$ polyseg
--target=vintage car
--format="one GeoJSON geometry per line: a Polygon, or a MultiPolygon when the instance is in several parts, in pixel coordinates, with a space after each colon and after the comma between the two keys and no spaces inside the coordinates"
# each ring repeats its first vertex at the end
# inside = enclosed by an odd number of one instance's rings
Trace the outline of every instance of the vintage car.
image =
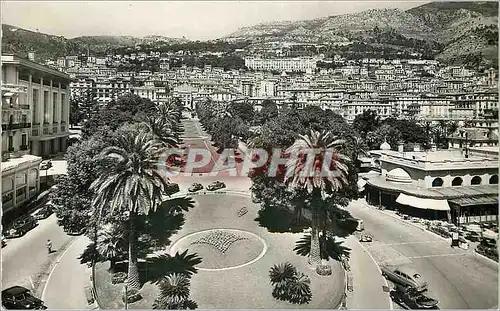
{"type": "Polygon", "coordinates": [[[416,290],[421,291],[427,289],[427,284],[416,270],[406,266],[397,266],[383,265],[381,268],[382,274],[385,278],[397,285],[408,287],[414,287],[416,290]]]}
{"type": "Polygon", "coordinates": [[[38,225],[38,221],[32,216],[25,217],[25,218],[15,221],[10,228],[6,230],[5,234],[7,238],[13,238],[22,236],[32,229],[36,227],[38,225]]]}
{"type": "Polygon", "coordinates": [[[48,218],[49,216],[53,214],[53,206],[50,204],[46,204],[46,205],[34,212],[32,215],[36,220],[40,220],[48,218]]]}
{"type": "Polygon", "coordinates": [[[40,167],[41,170],[46,170],[50,169],[53,165],[51,160],[45,160],[41,162],[40,167]]]}
{"type": "Polygon", "coordinates": [[[166,190],[167,194],[170,195],[174,194],[178,192],[180,192],[180,188],[178,184],[176,183],[169,183],[166,190]]]}
{"type": "Polygon", "coordinates": [[[225,188],[226,186],[223,182],[219,181],[215,181],[206,187],[206,189],[210,191],[214,191],[220,189],[225,188]]]}
{"type": "Polygon", "coordinates": [[[2,305],[7,309],[47,309],[42,300],[37,298],[32,295],[29,289],[19,286],[13,286],[2,291],[2,305]]]}
{"type": "Polygon", "coordinates": [[[408,309],[439,309],[438,305],[439,301],[426,295],[424,291],[419,291],[412,287],[406,287],[396,286],[395,290],[390,292],[391,299],[400,305],[408,309]]]}
{"type": "Polygon", "coordinates": [[[198,183],[193,183],[188,189],[189,192],[195,192],[203,189],[204,188],[202,184],[198,183]]]}
{"type": "Polygon", "coordinates": [[[372,242],[373,238],[370,234],[362,234],[359,241],[362,242],[372,242]]]}

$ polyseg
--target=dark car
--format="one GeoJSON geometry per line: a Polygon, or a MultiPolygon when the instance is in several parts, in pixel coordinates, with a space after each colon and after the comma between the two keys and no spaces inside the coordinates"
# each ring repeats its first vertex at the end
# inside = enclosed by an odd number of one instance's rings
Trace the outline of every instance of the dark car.
{"type": "Polygon", "coordinates": [[[422,278],[420,274],[412,268],[404,266],[395,266],[385,265],[381,267],[382,274],[385,278],[394,283],[398,285],[409,287],[414,287],[417,291],[421,291],[427,289],[427,284],[422,278]]]}
{"type": "Polygon", "coordinates": [[[202,184],[198,183],[193,183],[188,189],[189,192],[195,192],[203,189],[204,188],[202,184]]]}
{"type": "Polygon", "coordinates": [[[170,195],[174,194],[178,192],[180,192],[180,188],[178,184],[176,183],[171,183],[169,184],[168,185],[166,191],[168,195],[170,195]]]}
{"type": "Polygon", "coordinates": [[[46,170],[50,169],[53,165],[51,160],[45,160],[41,162],[40,167],[41,170],[46,170]]]}
{"type": "Polygon", "coordinates": [[[1,242],[1,246],[2,248],[6,246],[7,244],[5,236],[2,235],[1,242]]]}
{"type": "Polygon", "coordinates": [[[32,215],[36,220],[40,220],[48,218],[49,216],[53,214],[54,210],[53,211],[53,206],[49,204],[47,204],[38,210],[34,213],[32,215]]]}
{"type": "Polygon", "coordinates": [[[9,238],[18,237],[22,236],[32,229],[38,225],[38,221],[32,216],[31,215],[23,219],[17,221],[7,230],[6,235],[9,238]]]}
{"type": "Polygon", "coordinates": [[[47,309],[42,300],[35,297],[31,294],[30,290],[20,286],[14,286],[9,288],[2,291],[2,305],[7,309],[47,309]]]}
{"type": "Polygon", "coordinates": [[[405,307],[405,309],[439,309],[438,305],[439,301],[426,295],[424,291],[419,291],[412,287],[406,287],[396,286],[396,289],[390,293],[391,298],[397,303],[405,307]]]}
{"type": "Polygon", "coordinates": [[[208,185],[206,189],[210,191],[214,191],[220,189],[225,188],[226,186],[223,182],[219,181],[216,181],[208,185]]]}

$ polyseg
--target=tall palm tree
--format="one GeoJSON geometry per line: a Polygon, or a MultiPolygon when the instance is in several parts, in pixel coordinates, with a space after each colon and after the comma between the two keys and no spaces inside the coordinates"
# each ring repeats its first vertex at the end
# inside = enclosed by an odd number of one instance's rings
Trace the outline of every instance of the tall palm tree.
{"type": "Polygon", "coordinates": [[[177,146],[180,119],[181,117],[181,113],[176,106],[170,103],[163,103],[158,105],[156,109],[155,114],[149,114],[145,116],[143,123],[147,125],[148,129],[160,140],[168,146],[177,146]]]}
{"type": "Polygon", "coordinates": [[[285,178],[285,182],[290,188],[301,189],[306,189],[309,195],[308,204],[311,210],[312,218],[311,243],[311,248],[309,256],[309,263],[314,266],[321,263],[321,259],[319,235],[321,222],[319,218],[322,213],[321,210],[322,207],[321,200],[325,198],[330,191],[338,191],[349,182],[347,180],[348,168],[346,162],[351,161],[348,157],[340,153],[344,143],[344,141],[332,136],[330,132],[324,131],[320,132],[312,131],[309,135],[299,135],[299,139],[295,141],[293,145],[287,149],[287,153],[297,155],[297,158],[291,157],[287,163],[287,170],[285,178]],[[303,153],[311,149],[319,150],[319,153],[312,157],[303,153]],[[325,175],[324,167],[330,169],[334,169],[329,173],[325,175]]]}
{"type": "Polygon", "coordinates": [[[169,180],[160,173],[158,165],[158,156],[164,147],[163,143],[156,139],[149,133],[132,129],[125,129],[118,132],[111,147],[106,147],[99,156],[115,163],[106,170],[92,183],[91,188],[94,192],[93,204],[100,216],[111,215],[125,215],[128,222],[128,244],[128,273],[127,284],[130,294],[140,289],[140,282],[137,262],[138,258],[137,250],[136,219],[138,215],[143,214],[156,210],[166,192],[169,180]]]}

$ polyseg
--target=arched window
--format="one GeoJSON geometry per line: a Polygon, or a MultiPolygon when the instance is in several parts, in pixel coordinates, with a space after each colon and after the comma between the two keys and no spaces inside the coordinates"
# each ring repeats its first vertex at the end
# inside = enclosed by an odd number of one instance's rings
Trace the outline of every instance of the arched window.
{"type": "Polygon", "coordinates": [[[462,178],[461,177],[457,177],[453,179],[452,182],[452,186],[461,186],[463,182],[462,178]]]}
{"type": "Polygon", "coordinates": [[[435,178],[432,182],[432,187],[441,187],[443,185],[443,181],[442,179],[438,177],[439,178],[435,178]]]}
{"type": "Polygon", "coordinates": [[[477,176],[474,176],[471,180],[471,185],[480,185],[482,180],[481,177],[477,176]]]}
{"type": "Polygon", "coordinates": [[[498,184],[498,175],[493,175],[490,177],[489,184],[498,184]]]}

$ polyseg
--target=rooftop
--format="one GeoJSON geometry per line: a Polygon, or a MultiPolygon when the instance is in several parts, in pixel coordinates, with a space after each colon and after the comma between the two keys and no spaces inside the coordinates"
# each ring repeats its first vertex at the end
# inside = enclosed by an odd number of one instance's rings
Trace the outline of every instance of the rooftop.
{"type": "Polygon", "coordinates": [[[12,158],[4,162],[1,162],[1,168],[2,172],[12,169],[24,164],[28,165],[37,164],[41,162],[42,158],[38,156],[30,155],[24,155],[18,158],[12,158]]]}

